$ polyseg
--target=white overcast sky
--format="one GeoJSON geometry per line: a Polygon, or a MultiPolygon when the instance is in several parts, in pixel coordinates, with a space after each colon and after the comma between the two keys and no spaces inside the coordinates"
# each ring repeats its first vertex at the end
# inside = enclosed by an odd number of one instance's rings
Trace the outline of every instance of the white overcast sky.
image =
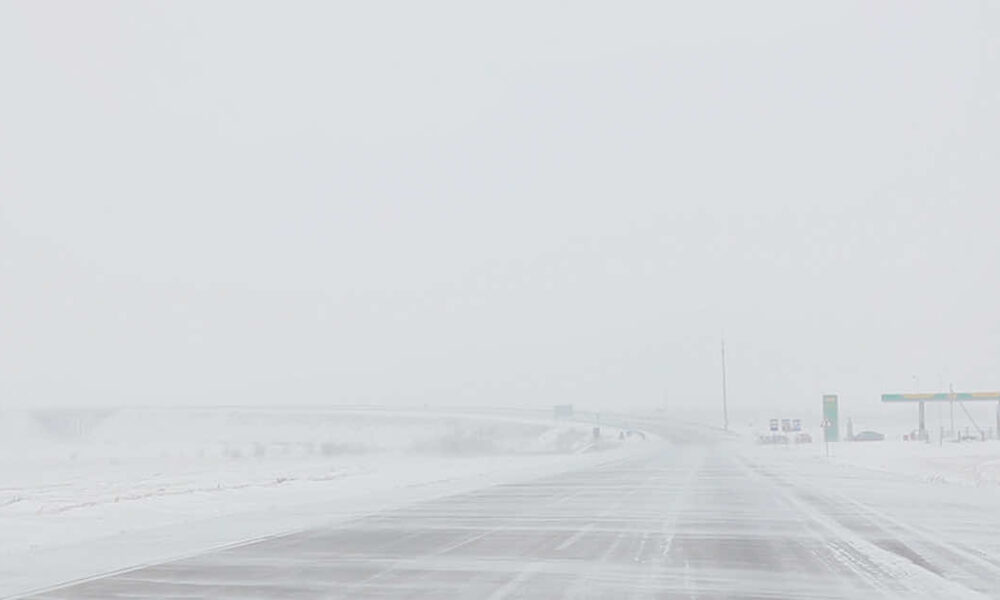
{"type": "Polygon", "coordinates": [[[954,385],[961,390],[1000,389],[1000,4],[993,2],[243,2],[5,2],[0,7],[0,406],[352,402],[509,405],[573,402],[607,408],[634,405],[716,406],[720,395],[720,337],[726,337],[731,401],[735,409],[780,404],[818,411],[819,395],[832,392],[857,405],[877,403],[879,393],[954,385]]]}

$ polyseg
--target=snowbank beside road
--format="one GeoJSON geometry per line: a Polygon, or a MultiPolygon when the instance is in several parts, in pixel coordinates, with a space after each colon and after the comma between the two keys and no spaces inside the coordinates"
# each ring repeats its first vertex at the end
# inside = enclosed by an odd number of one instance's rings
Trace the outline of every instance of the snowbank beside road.
{"type": "Polygon", "coordinates": [[[941,444],[892,440],[872,442],[840,442],[830,444],[830,458],[826,458],[824,445],[819,437],[817,443],[796,445],[758,446],[753,449],[747,449],[753,456],[763,458],[800,458],[810,460],[827,460],[831,463],[862,468],[905,476],[930,482],[947,483],[982,486],[987,485],[1000,485],[1000,441],[945,442],[941,444]]]}
{"type": "Polygon", "coordinates": [[[373,508],[515,480],[610,459],[643,446],[639,439],[620,444],[616,431],[607,431],[604,440],[594,445],[590,425],[525,418],[417,411],[406,413],[371,410],[265,410],[261,409],[133,410],[111,411],[41,411],[4,414],[0,426],[0,468],[4,474],[0,492],[0,596],[144,562],[158,561],[211,547],[357,515],[373,508]]]}
{"type": "Polygon", "coordinates": [[[0,415],[0,457],[15,452],[35,457],[66,459],[117,458],[225,458],[229,459],[354,454],[389,451],[450,454],[467,454],[571,451],[589,440],[586,428],[534,419],[427,411],[396,412],[376,409],[272,409],[216,408],[202,409],[46,410],[11,412],[0,415]],[[555,429],[566,435],[549,440],[539,445],[540,436],[555,429]]]}
{"type": "Polygon", "coordinates": [[[833,446],[832,460],[837,463],[855,465],[877,470],[912,476],[929,481],[957,483],[972,485],[1000,485],[1000,442],[995,441],[933,444],[915,442],[885,441],[881,442],[865,442],[839,443],[833,446]]]}

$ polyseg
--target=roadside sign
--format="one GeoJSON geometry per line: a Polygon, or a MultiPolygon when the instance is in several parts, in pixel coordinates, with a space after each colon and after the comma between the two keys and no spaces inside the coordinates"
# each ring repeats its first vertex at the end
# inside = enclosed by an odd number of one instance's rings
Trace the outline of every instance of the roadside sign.
{"type": "Polygon", "coordinates": [[[838,395],[824,395],[822,399],[823,401],[823,415],[824,423],[828,423],[824,427],[824,433],[825,441],[830,442],[834,442],[839,441],[838,412],[838,395]]]}

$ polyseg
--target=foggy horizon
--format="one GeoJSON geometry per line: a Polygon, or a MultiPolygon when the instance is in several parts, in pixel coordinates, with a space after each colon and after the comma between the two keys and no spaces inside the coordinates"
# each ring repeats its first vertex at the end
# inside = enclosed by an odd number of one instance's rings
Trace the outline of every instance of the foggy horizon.
{"type": "Polygon", "coordinates": [[[0,407],[349,404],[546,407],[567,402],[606,411],[619,406],[715,411],[721,396],[720,342],[725,337],[730,409],[736,412],[783,408],[814,416],[823,393],[837,393],[846,405],[874,409],[884,392],[1000,389],[998,177],[1000,14],[992,3],[855,3],[685,6],[635,3],[624,6],[531,4],[530,19],[514,7],[370,5],[109,2],[80,4],[9,3],[0,8],[0,65],[6,76],[0,102],[0,407]]]}

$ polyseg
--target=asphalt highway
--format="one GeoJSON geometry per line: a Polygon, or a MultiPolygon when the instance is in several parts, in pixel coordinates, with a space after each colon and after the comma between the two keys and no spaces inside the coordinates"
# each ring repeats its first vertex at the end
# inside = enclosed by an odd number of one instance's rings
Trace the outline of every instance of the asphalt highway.
{"type": "Polygon", "coordinates": [[[1000,525],[987,513],[995,496],[969,501],[925,483],[764,455],[747,456],[726,445],[671,445],[652,442],[648,453],[522,484],[497,485],[474,492],[418,503],[338,525],[271,538],[167,563],[146,566],[39,593],[32,599],[193,598],[474,598],[478,600],[501,598],[925,598],[1000,597],[1000,556],[988,528],[1000,525]]]}

